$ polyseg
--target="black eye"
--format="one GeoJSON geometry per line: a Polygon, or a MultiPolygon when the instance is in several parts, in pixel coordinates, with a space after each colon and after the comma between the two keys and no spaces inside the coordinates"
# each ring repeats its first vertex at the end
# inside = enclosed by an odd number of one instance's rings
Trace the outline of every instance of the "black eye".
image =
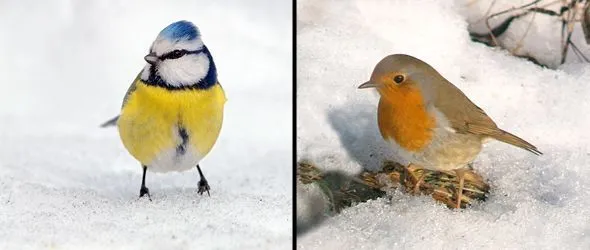
{"type": "Polygon", "coordinates": [[[393,78],[394,82],[396,82],[398,84],[402,83],[405,79],[406,78],[402,75],[397,75],[393,78]]]}
{"type": "Polygon", "coordinates": [[[171,52],[166,55],[166,58],[169,59],[176,59],[182,57],[185,53],[185,51],[183,50],[175,50],[171,52]]]}

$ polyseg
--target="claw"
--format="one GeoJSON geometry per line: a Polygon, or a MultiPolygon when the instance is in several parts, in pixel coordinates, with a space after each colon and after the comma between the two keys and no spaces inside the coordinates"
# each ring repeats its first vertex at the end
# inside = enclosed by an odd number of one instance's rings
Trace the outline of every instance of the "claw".
{"type": "Polygon", "coordinates": [[[210,187],[207,181],[202,179],[198,182],[198,194],[202,195],[205,192],[205,190],[210,198],[210,191],[209,193],[210,187]]]}
{"type": "Polygon", "coordinates": [[[139,198],[140,196],[140,198],[147,194],[149,200],[152,201],[149,191],[149,189],[147,187],[143,186],[142,188],[141,186],[140,193],[139,198]]]}

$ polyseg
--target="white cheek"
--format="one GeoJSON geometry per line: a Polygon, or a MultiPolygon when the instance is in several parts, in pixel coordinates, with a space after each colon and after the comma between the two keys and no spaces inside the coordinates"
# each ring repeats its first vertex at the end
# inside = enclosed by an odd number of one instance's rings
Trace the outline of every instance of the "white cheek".
{"type": "Polygon", "coordinates": [[[146,65],[143,70],[141,74],[141,78],[143,81],[147,81],[149,79],[150,73],[151,64],[146,64],[146,65]]]}
{"type": "Polygon", "coordinates": [[[196,83],[202,79],[205,78],[208,72],[210,63],[208,57],[203,53],[195,55],[186,55],[177,59],[170,59],[162,61],[158,66],[158,72],[160,76],[167,84],[178,87],[183,86],[191,85],[196,83]]]}

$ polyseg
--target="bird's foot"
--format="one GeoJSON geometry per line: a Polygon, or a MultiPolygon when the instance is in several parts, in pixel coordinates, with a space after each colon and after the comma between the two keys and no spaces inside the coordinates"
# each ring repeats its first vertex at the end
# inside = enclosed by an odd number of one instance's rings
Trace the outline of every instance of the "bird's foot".
{"type": "Polygon", "coordinates": [[[206,179],[201,179],[198,183],[198,194],[202,195],[205,192],[207,192],[208,196],[210,196],[210,191],[209,193],[210,187],[206,179]]]}
{"type": "Polygon", "coordinates": [[[417,195],[420,193],[420,187],[422,182],[423,182],[425,175],[420,176],[420,178],[416,177],[415,171],[420,169],[421,168],[417,165],[410,163],[409,165],[405,167],[404,176],[402,179],[403,181],[402,185],[403,185],[410,194],[417,195]]]}
{"type": "Polygon", "coordinates": [[[139,196],[140,198],[147,194],[149,200],[152,201],[151,198],[149,191],[149,189],[147,187],[143,186],[140,189],[140,194],[139,196]]]}
{"type": "Polygon", "coordinates": [[[415,195],[419,195],[421,190],[420,191],[420,187],[425,177],[425,174],[423,174],[416,182],[413,189],[413,194],[415,195]]]}

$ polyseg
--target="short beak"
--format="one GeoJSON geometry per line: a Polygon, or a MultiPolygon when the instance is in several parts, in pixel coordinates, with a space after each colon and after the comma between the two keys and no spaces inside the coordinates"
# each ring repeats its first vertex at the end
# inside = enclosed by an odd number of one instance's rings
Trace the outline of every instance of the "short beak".
{"type": "Polygon", "coordinates": [[[156,54],[152,52],[153,53],[150,53],[144,57],[145,61],[151,64],[155,64],[158,60],[158,58],[156,54]]]}
{"type": "Polygon", "coordinates": [[[379,85],[370,81],[368,81],[364,83],[359,86],[358,89],[370,88],[374,88],[379,86],[379,85]]]}

